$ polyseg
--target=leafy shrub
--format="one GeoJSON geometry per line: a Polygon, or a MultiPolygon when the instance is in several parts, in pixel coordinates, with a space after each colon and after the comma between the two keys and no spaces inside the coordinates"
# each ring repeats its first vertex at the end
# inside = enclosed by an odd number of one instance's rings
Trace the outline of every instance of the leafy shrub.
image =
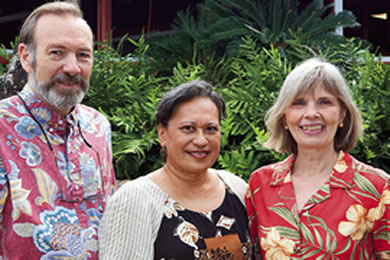
{"type": "Polygon", "coordinates": [[[149,168],[155,168],[158,161],[158,152],[146,157],[147,152],[152,149],[158,140],[155,132],[154,121],[154,110],[158,101],[158,96],[162,90],[160,84],[165,79],[155,77],[149,70],[146,54],[147,46],[142,39],[138,42],[131,42],[138,47],[135,53],[121,56],[121,48],[124,40],[131,40],[125,36],[116,49],[108,44],[100,43],[100,48],[95,51],[95,57],[93,71],[90,82],[91,86],[86,99],[85,103],[98,109],[107,116],[112,125],[113,134],[112,138],[113,146],[113,155],[115,163],[115,168],[118,179],[133,178],[143,173],[146,162],[149,168]]]}
{"type": "Polygon", "coordinates": [[[298,35],[305,41],[317,44],[322,41],[343,43],[347,38],[334,33],[335,27],[355,27],[359,25],[354,15],[349,11],[345,10],[336,14],[330,11],[333,5],[324,5],[322,0],[312,0],[304,6],[300,0],[279,0],[269,1],[247,0],[204,0],[198,4],[195,11],[190,9],[179,12],[172,26],[174,33],[169,35],[161,34],[151,38],[151,54],[157,61],[159,69],[167,72],[179,62],[184,63],[202,63],[208,70],[213,68],[215,63],[223,57],[235,57],[244,36],[250,36],[261,46],[269,47],[272,45],[287,48],[289,44],[288,40],[292,39],[298,35]]]}
{"type": "Polygon", "coordinates": [[[352,153],[358,158],[363,161],[381,168],[390,174],[390,166],[389,162],[390,156],[390,125],[389,121],[390,113],[390,108],[388,104],[390,97],[390,65],[386,65],[379,61],[367,51],[360,53],[361,59],[355,63],[348,67],[350,74],[356,76],[349,80],[353,93],[355,99],[362,113],[364,128],[364,133],[357,146],[352,153]]]}
{"type": "MultiPolygon", "coordinates": [[[[8,50],[4,44],[0,44],[0,57],[4,60],[9,62],[11,60],[13,53],[9,49],[8,50]]],[[[2,74],[7,71],[7,64],[0,63],[0,74],[2,74]]],[[[10,45],[12,50],[16,50],[16,47],[18,43],[18,39],[17,36],[13,42],[10,42],[10,45]]]]}
{"type": "Polygon", "coordinates": [[[252,171],[262,165],[281,160],[287,156],[265,148],[263,144],[267,137],[264,121],[265,114],[275,100],[286,76],[297,63],[314,55],[320,55],[339,66],[351,87],[354,98],[361,110],[364,121],[365,133],[352,153],[358,159],[390,172],[388,163],[389,153],[389,124],[390,110],[385,101],[389,99],[390,83],[390,66],[377,61],[374,55],[358,41],[352,39],[342,44],[331,44],[320,46],[302,46],[300,39],[290,40],[290,48],[260,47],[253,38],[245,36],[236,56],[220,58],[218,67],[211,69],[199,62],[186,63],[178,62],[170,74],[162,76],[153,70],[153,59],[148,56],[149,45],[144,42],[142,37],[138,43],[126,38],[122,40],[130,40],[137,47],[135,52],[122,57],[120,53],[120,46],[115,49],[105,43],[96,51],[94,69],[91,79],[91,86],[86,103],[105,113],[113,126],[113,151],[116,172],[118,179],[131,178],[146,174],[163,165],[160,155],[160,149],[154,121],[154,110],[161,96],[172,87],[197,78],[201,78],[211,81],[218,91],[226,100],[228,116],[222,123],[221,152],[214,167],[225,169],[247,179],[252,171]]]}

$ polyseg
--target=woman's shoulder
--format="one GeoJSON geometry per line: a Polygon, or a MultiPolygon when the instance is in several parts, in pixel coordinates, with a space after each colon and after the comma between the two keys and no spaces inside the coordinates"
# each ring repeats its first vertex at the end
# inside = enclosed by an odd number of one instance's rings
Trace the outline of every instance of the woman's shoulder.
{"type": "Polygon", "coordinates": [[[257,179],[259,178],[263,180],[264,182],[268,182],[275,179],[282,179],[287,176],[287,175],[291,170],[294,164],[295,159],[295,155],[291,155],[282,161],[277,162],[265,165],[258,168],[252,172],[250,177],[249,182],[253,179],[257,179]]]}
{"type": "Polygon", "coordinates": [[[152,201],[158,202],[156,201],[163,200],[167,195],[155,184],[150,179],[147,175],[145,175],[133,180],[130,180],[123,184],[112,196],[109,200],[109,203],[121,203],[130,204],[145,203],[145,201],[152,201]]]}
{"type": "Polygon", "coordinates": [[[213,171],[220,177],[223,181],[239,198],[244,205],[244,198],[247,187],[247,183],[240,177],[239,176],[227,171],[223,170],[210,169],[213,171]]]}
{"type": "Polygon", "coordinates": [[[142,176],[135,179],[131,180],[124,181],[124,183],[118,189],[115,193],[116,194],[120,194],[116,196],[119,196],[125,194],[142,191],[146,189],[151,185],[149,179],[148,181],[147,174],[146,176],[142,176]]]}
{"type": "Polygon", "coordinates": [[[225,170],[220,170],[212,169],[212,171],[215,171],[219,177],[220,176],[228,185],[231,183],[238,183],[242,185],[246,185],[246,183],[241,177],[237,175],[232,173],[225,170]]]}
{"type": "Polygon", "coordinates": [[[350,161],[349,166],[352,170],[354,174],[354,181],[358,181],[362,178],[364,178],[374,184],[383,185],[384,185],[390,181],[390,175],[383,170],[379,168],[373,167],[373,166],[366,163],[360,161],[351,155],[346,153],[345,157],[346,157],[347,162],[350,157],[350,161]]]}

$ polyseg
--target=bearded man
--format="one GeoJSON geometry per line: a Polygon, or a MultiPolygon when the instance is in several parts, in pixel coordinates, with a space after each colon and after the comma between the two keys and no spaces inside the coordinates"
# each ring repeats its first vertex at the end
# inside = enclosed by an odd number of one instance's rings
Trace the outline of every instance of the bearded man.
{"type": "Polygon", "coordinates": [[[0,101],[0,255],[1,259],[97,259],[98,249],[97,237],[99,224],[108,198],[115,189],[115,178],[112,164],[110,124],[104,116],[91,108],[80,104],[88,89],[93,62],[93,32],[83,17],[81,10],[76,1],[46,3],[34,10],[27,18],[20,31],[18,52],[22,66],[28,74],[28,82],[19,94],[0,101]]]}

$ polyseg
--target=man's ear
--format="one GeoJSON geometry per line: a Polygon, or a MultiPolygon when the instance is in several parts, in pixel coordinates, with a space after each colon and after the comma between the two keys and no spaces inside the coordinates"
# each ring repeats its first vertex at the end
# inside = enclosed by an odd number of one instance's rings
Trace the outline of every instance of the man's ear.
{"type": "Polygon", "coordinates": [[[32,58],[29,51],[28,50],[27,46],[25,44],[21,43],[18,47],[18,52],[21,64],[24,70],[29,74],[33,71],[32,60],[32,58]]]}
{"type": "Polygon", "coordinates": [[[161,147],[165,147],[166,145],[166,133],[167,129],[162,124],[158,124],[157,128],[157,132],[160,140],[160,143],[161,147]]]}

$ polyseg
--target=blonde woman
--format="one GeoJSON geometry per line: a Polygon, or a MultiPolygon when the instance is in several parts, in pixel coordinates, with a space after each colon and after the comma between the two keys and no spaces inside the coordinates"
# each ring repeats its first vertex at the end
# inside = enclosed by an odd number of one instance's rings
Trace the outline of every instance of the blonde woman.
{"type": "Polygon", "coordinates": [[[390,259],[390,197],[389,176],[380,169],[376,169],[353,158],[348,151],[354,148],[362,129],[360,113],[352,100],[349,89],[336,66],[317,58],[312,58],[297,66],[286,78],[276,102],[267,114],[266,123],[270,134],[266,146],[279,152],[292,154],[282,162],[262,167],[252,173],[249,182],[249,189],[246,200],[252,238],[258,239],[262,253],[267,259],[390,259]]]}

